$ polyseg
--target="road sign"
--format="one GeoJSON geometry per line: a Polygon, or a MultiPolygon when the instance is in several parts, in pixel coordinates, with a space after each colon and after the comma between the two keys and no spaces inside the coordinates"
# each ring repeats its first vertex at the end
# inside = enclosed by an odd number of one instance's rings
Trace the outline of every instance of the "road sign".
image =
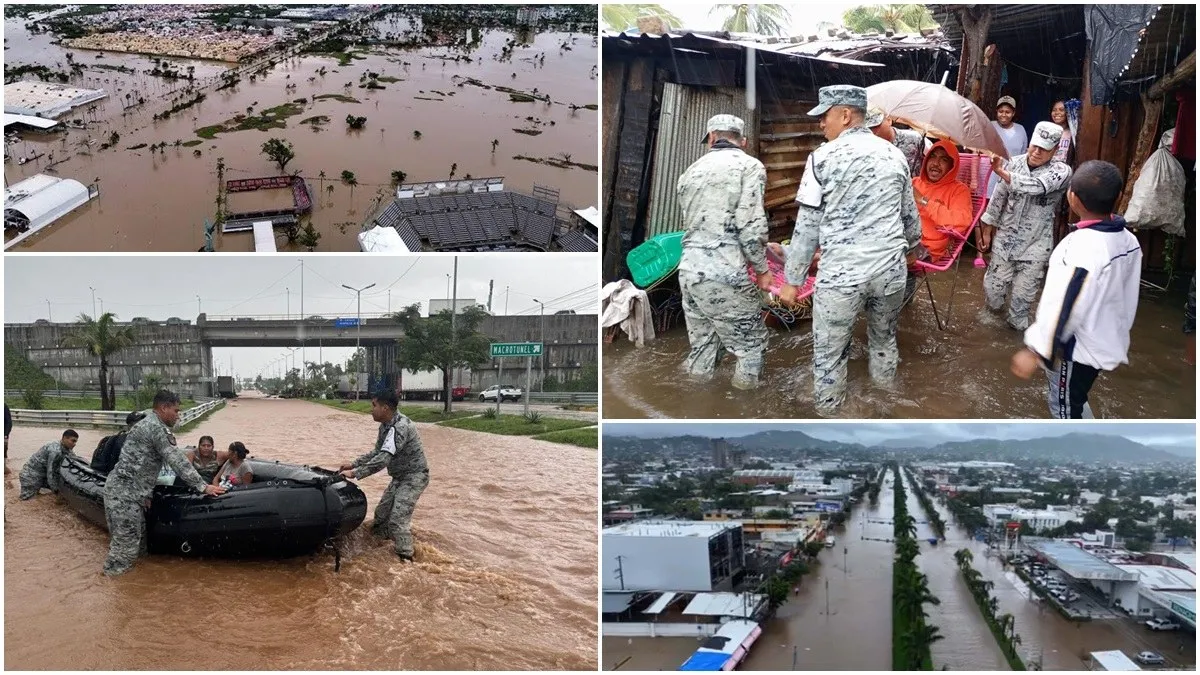
{"type": "Polygon", "coordinates": [[[359,319],[355,318],[337,318],[335,321],[335,328],[344,328],[355,327],[359,325],[359,319]]]}
{"type": "Polygon", "coordinates": [[[543,352],[543,343],[492,343],[490,346],[490,354],[492,358],[515,357],[532,357],[541,356],[543,352]]]}

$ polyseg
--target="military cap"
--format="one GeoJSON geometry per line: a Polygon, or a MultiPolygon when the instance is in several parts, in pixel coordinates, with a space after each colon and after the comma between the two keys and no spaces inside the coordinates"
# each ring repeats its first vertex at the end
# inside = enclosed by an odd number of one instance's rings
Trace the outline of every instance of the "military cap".
{"type": "Polygon", "coordinates": [[[857,108],[865,111],[867,107],[867,93],[864,88],[850,85],[832,85],[823,87],[819,91],[819,105],[808,112],[809,116],[821,116],[833,106],[847,106],[857,108]]]}
{"type": "Polygon", "coordinates": [[[730,131],[735,132],[744,137],[745,135],[745,122],[740,118],[730,114],[719,114],[713,116],[708,120],[705,133],[701,140],[702,144],[707,142],[710,133],[716,131],[730,131]]]}

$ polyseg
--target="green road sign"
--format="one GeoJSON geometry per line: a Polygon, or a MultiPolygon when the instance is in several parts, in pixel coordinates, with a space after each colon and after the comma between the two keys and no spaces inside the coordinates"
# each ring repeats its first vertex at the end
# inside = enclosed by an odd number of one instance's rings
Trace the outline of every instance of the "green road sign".
{"type": "Polygon", "coordinates": [[[490,354],[492,358],[515,357],[532,357],[541,356],[543,351],[543,343],[492,343],[490,346],[490,354]]]}

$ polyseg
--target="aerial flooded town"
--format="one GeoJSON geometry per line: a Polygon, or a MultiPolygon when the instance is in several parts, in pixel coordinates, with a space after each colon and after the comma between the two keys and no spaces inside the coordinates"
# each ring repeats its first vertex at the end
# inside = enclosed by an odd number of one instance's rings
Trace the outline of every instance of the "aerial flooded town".
{"type": "Polygon", "coordinates": [[[1195,424],[1053,426],[1046,424],[686,424],[607,424],[604,429],[601,575],[604,670],[963,670],[1195,670],[1195,424]]]}
{"type": "Polygon", "coordinates": [[[109,5],[5,5],[5,251],[555,251],[596,252],[598,48],[595,5],[109,5]]]}

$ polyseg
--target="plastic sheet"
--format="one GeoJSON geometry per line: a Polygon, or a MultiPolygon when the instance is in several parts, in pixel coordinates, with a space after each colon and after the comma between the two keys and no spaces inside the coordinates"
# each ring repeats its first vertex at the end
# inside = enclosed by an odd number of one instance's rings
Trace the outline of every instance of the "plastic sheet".
{"type": "Polygon", "coordinates": [[[1130,226],[1140,229],[1161,228],[1165,233],[1181,237],[1186,236],[1184,224],[1185,214],[1184,196],[1186,184],[1186,174],[1182,165],[1170,152],[1174,136],[1174,128],[1164,132],[1157,149],[1147,159],[1134,186],[1125,217],[1130,226]]]}
{"type": "Polygon", "coordinates": [[[1116,83],[1135,53],[1140,41],[1140,32],[1157,12],[1159,5],[1115,4],[1090,4],[1084,6],[1086,34],[1091,46],[1090,79],[1093,105],[1104,105],[1112,101],[1116,92],[1116,83]]]}

